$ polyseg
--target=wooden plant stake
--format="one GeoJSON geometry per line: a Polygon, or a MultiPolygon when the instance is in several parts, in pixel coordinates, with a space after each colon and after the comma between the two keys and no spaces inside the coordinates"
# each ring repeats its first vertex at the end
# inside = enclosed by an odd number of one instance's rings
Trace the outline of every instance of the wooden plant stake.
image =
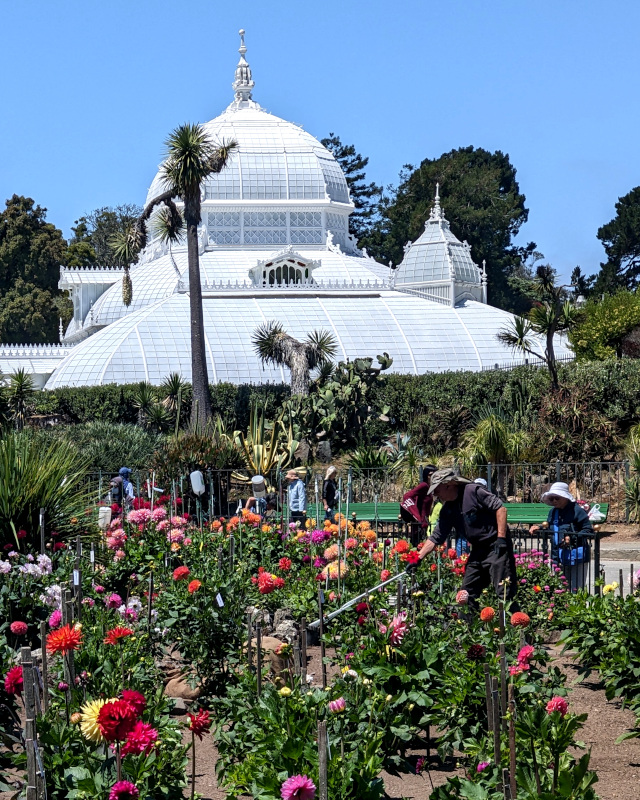
{"type": "Polygon", "coordinates": [[[403,584],[402,579],[399,579],[397,583],[396,611],[397,614],[399,614],[401,610],[402,605],[403,591],[403,584]]]}
{"type": "Polygon", "coordinates": [[[45,555],[45,508],[40,508],[39,520],[40,534],[40,553],[45,555]]]}
{"type": "Polygon", "coordinates": [[[505,633],[505,617],[504,602],[499,600],[499,619],[500,635],[501,639],[504,639],[505,633]]]}
{"type": "Polygon", "coordinates": [[[494,745],[494,758],[496,766],[499,767],[501,759],[500,723],[500,703],[497,678],[492,678],[492,718],[494,745]]]}
{"type": "Polygon", "coordinates": [[[512,795],[511,788],[509,770],[503,767],[502,774],[502,780],[503,792],[505,800],[515,800],[515,795],[512,795]]]}
{"type": "Polygon", "coordinates": [[[319,791],[318,800],[328,800],[328,774],[327,751],[327,725],[326,721],[318,721],[318,735],[319,775],[319,791]]]}
{"type": "Polygon", "coordinates": [[[623,570],[619,568],[619,587],[620,597],[623,598],[624,594],[623,574],[623,570]]]}
{"type": "Polygon", "coordinates": [[[301,672],[300,655],[300,647],[299,640],[297,637],[294,641],[293,650],[293,669],[294,675],[299,676],[301,672]]]}
{"type": "Polygon", "coordinates": [[[233,572],[234,565],[235,547],[235,537],[231,533],[229,541],[229,562],[230,568],[233,572]]]}
{"type": "Polygon", "coordinates": [[[301,683],[306,686],[307,680],[307,622],[305,617],[302,617],[300,625],[300,663],[301,669],[300,673],[301,677],[301,683]]]}
{"type": "Polygon", "coordinates": [[[151,631],[152,617],[153,593],[154,589],[154,583],[153,572],[150,572],[149,578],[148,591],[148,608],[147,610],[148,622],[149,635],[151,631]]]}
{"type": "Polygon", "coordinates": [[[247,615],[247,657],[248,669],[250,673],[252,669],[252,614],[250,611],[247,615]]]}
{"type": "Polygon", "coordinates": [[[488,734],[490,738],[493,730],[493,702],[490,669],[488,664],[484,663],[485,685],[488,734]]]}
{"type": "Polygon", "coordinates": [[[49,706],[48,673],[48,665],[46,647],[46,622],[42,621],[40,624],[40,636],[42,660],[42,671],[43,693],[43,705],[44,713],[47,713],[49,706]]]}
{"type": "Polygon", "coordinates": [[[31,649],[24,646],[21,650],[21,663],[22,667],[25,714],[25,748],[27,759],[27,782],[26,795],[29,800],[37,800],[37,766],[35,750],[36,732],[34,686],[34,675],[31,649]]]}
{"type": "Polygon", "coordinates": [[[509,755],[510,759],[509,764],[510,788],[512,797],[517,798],[516,771],[516,742],[515,719],[515,707],[514,686],[510,683],[508,696],[509,706],[509,728],[508,732],[509,742],[509,755]]]}
{"type": "Polygon", "coordinates": [[[257,698],[260,699],[261,695],[262,669],[262,629],[260,624],[256,624],[256,656],[257,660],[256,664],[257,666],[256,670],[257,682],[257,698]]]}
{"type": "Polygon", "coordinates": [[[321,659],[322,688],[326,690],[327,684],[327,677],[325,659],[324,628],[323,612],[322,591],[320,588],[318,592],[319,620],[320,653],[321,659]]]}
{"type": "Polygon", "coordinates": [[[503,730],[507,732],[507,690],[506,667],[506,661],[505,646],[503,642],[499,646],[500,658],[500,672],[501,694],[502,726],[503,730]]]}

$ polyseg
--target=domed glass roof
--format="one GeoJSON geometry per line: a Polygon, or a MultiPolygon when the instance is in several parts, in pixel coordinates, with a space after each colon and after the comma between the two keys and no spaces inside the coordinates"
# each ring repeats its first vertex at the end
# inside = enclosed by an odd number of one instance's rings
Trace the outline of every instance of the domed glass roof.
{"type": "Polygon", "coordinates": [[[405,284],[418,286],[426,284],[447,282],[453,279],[468,284],[481,284],[481,273],[471,258],[470,247],[466,242],[460,242],[450,230],[449,222],[445,218],[440,205],[438,188],[429,219],[425,222],[425,230],[417,240],[407,246],[404,258],[397,270],[395,279],[396,285],[405,284]]]}

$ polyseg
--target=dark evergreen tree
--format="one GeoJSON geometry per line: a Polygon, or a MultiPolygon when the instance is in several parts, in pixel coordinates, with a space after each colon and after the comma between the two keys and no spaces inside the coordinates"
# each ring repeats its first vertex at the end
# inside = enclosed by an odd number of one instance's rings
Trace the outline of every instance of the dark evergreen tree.
{"type": "Polygon", "coordinates": [[[375,218],[382,193],[382,188],[373,182],[367,183],[365,169],[369,162],[369,158],[357,153],[354,145],[345,145],[337,135],[331,132],[328,137],[320,141],[334,156],[340,165],[347,181],[351,199],[355,206],[355,210],[349,217],[349,229],[358,241],[370,231],[375,218]]]}
{"type": "MultiPolygon", "coordinates": [[[[77,238],[79,230],[81,238],[80,242],[86,241],[91,247],[95,253],[96,259],[94,263],[104,266],[125,265],[125,260],[122,254],[115,251],[113,247],[113,239],[119,235],[125,234],[142,213],[142,208],[134,204],[122,204],[115,207],[104,207],[96,209],[76,222],[77,227],[73,230],[77,238]]],[[[132,255],[126,263],[131,265],[133,256],[132,255]]]]}
{"type": "Polygon", "coordinates": [[[601,268],[595,279],[594,294],[610,294],[620,289],[634,289],[640,284],[640,186],[633,189],[626,195],[620,198],[615,206],[616,216],[598,230],[597,236],[604,246],[608,261],[601,264],[601,268]]]}
{"type": "Polygon", "coordinates": [[[481,148],[467,147],[448,152],[436,159],[425,159],[418,168],[406,164],[402,171],[398,188],[389,190],[379,205],[379,217],[370,234],[362,238],[361,243],[375,259],[385,263],[390,260],[397,266],[403,258],[403,248],[407,241],[415,241],[422,232],[434,201],[436,182],[440,185],[441,205],[455,235],[461,240],[467,240],[472,247],[472,257],[479,266],[485,260],[489,280],[488,289],[489,303],[516,312],[523,312],[529,308],[531,302],[508,283],[508,276],[520,267],[535,249],[534,243],[519,248],[513,244],[513,239],[529,215],[516,178],[516,171],[507,155],[499,151],[492,153],[481,148]]]}

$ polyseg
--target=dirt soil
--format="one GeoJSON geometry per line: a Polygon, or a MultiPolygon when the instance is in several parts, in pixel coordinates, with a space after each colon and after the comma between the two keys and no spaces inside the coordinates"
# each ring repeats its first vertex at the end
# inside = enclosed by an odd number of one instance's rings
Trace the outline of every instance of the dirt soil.
{"type": "MultiPolygon", "coordinates": [[[[595,788],[601,800],[638,800],[640,796],[640,739],[631,739],[615,745],[615,739],[635,724],[633,712],[622,709],[620,702],[607,702],[603,688],[595,673],[581,680],[573,660],[568,654],[562,655],[557,645],[549,645],[555,662],[567,675],[567,685],[570,690],[570,710],[575,713],[588,713],[589,716],[581,737],[587,747],[591,749],[591,766],[600,776],[595,788]]],[[[391,800],[410,798],[414,800],[427,800],[432,790],[430,778],[434,786],[442,785],[450,776],[463,771],[456,769],[456,763],[453,759],[443,764],[432,751],[429,774],[393,776],[383,774],[388,795],[391,800]]],[[[206,736],[197,746],[196,790],[204,800],[225,800],[225,792],[218,788],[215,777],[216,749],[210,736],[206,736]]],[[[321,665],[318,647],[309,648],[308,673],[314,676],[315,685],[321,684],[321,665]]],[[[0,800],[10,800],[12,793],[0,793],[0,800]]],[[[338,669],[334,667],[328,669],[329,682],[338,669]]],[[[185,743],[190,742],[190,736],[185,733],[185,743]]],[[[415,756],[424,756],[426,752],[415,752],[415,756]]]]}
{"type": "Polygon", "coordinates": [[[636,524],[630,524],[604,523],[602,533],[602,542],[609,546],[610,543],[630,542],[631,543],[640,543],[640,526],[636,524]]]}

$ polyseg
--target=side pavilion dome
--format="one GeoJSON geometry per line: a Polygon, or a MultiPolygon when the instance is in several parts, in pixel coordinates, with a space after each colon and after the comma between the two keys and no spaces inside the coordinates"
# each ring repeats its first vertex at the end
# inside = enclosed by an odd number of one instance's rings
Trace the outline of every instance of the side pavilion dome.
{"type": "MultiPolygon", "coordinates": [[[[348,218],[354,208],[343,172],[331,153],[302,128],[266,112],[253,99],[254,84],[241,30],[240,60],[235,73],[233,103],[219,116],[203,126],[215,141],[235,140],[238,146],[225,170],[202,182],[202,221],[198,233],[207,359],[210,380],[242,383],[289,380],[287,369],[260,366],[250,338],[257,325],[277,319],[292,336],[301,337],[318,328],[334,334],[342,360],[388,352],[393,359],[392,372],[418,374],[431,371],[478,370],[525,361],[497,340],[496,333],[513,318],[507,313],[486,305],[486,274],[473,263],[469,246],[453,237],[437,196],[423,235],[406,249],[405,258],[395,271],[367,256],[348,232],[348,218]]],[[[61,267],[60,287],[70,292],[75,315],[61,341],[66,345],[45,388],[148,381],[158,385],[173,371],[191,380],[188,262],[186,243],[167,245],[152,237],[131,271],[133,301],[127,308],[122,302],[122,269],[105,266],[88,269],[61,267]]],[[[164,190],[159,172],[150,186],[147,202],[164,190]]],[[[560,357],[570,353],[560,338],[555,346],[560,357]]]]}

